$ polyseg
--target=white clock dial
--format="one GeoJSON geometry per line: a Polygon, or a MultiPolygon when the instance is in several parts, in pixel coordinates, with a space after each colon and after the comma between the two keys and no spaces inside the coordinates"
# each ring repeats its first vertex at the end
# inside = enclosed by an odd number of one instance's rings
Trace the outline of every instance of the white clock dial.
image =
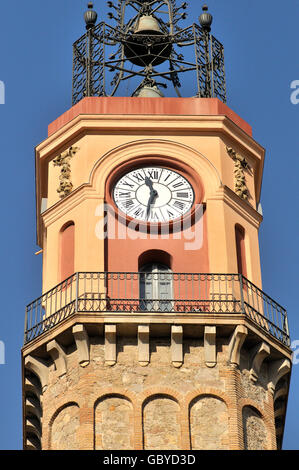
{"type": "Polygon", "coordinates": [[[139,221],[152,222],[167,222],[179,218],[190,210],[194,201],[194,191],[189,181],[176,171],[161,167],[141,167],[127,173],[118,180],[113,190],[113,198],[118,208],[128,216],[139,221]]]}

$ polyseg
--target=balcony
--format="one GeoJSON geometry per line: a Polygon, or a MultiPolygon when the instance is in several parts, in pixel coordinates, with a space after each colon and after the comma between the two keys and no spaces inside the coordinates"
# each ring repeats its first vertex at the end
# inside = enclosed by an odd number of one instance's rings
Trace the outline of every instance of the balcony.
{"type": "Polygon", "coordinates": [[[77,272],[29,304],[26,308],[24,344],[27,344],[50,330],[71,316],[77,314],[110,315],[114,317],[135,316],[156,315],[172,317],[172,319],[191,316],[195,323],[201,319],[213,322],[215,318],[223,317],[227,319],[239,316],[250,319],[253,324],[265,333],[286,346],[290,347],[290,341],[286,310],[243,276],[239,274],[213,274],[158,272],[77,272]]]}

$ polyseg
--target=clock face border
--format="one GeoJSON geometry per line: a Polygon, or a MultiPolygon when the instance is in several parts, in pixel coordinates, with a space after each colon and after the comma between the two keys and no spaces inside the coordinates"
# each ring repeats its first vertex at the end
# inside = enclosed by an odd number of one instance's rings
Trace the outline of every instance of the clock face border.
{"type": "Polygon", "coordinates": [[[139,157],[123,163],[112,171],[106,181],[106,185],[105,198],[107,203],[113,207],[116,218],[127,224],[134,224],[138,227],[145,227],[147,228],[155,226],[161,227],[166,226],[172,227],[174,225],[186,219],[192,218],[194,214],[196,205],[202,203],[204,193],[203,190],[203,186],[199,176],[195,171],[183,162],[165,157],[157,157],[145,156],[143,157],[139,157]],[[130,216],[121,210],[114,201],[114,197],[113,195],[115,186],[120,180],[124,176],[132,171],[142,168],[150,168],[152,167],[158,167],[175,172],[187,180],[193,191],[193,202],[190,208],[186,213],[179,216],[177,218],[166,221],[148,221],[140,220],[130,216]]]}
{"type": "Polygon", "coordinates": [[[153,166],[139,166],[126,172],[115,184],[113,190],[113,200],[118,209],[138,223],[168,223],[183,218],[191,209],[194,202],[194,190],[192,185],[187,178],[173,169],[167,168],[164,166],[151,165],[153,166]]]}

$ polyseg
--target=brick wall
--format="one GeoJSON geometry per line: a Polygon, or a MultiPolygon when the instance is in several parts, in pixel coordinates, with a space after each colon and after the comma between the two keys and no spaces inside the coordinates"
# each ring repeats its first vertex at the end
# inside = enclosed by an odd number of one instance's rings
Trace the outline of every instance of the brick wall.
{"type": "MultiPolygon", "coordinates": [[[[104,338],[93,336],[90,340],[90,362],[80,367],[77,349],[72,346],[66,351],[66,372],[60,376],[53,363],[49,367],[49,380],[41,399],[43,411],[42,426],[42,449],[184,449],[275,449],[275,436],[273,400],[267,388],[267,368],[263,369],[261,377],[254,384],[250,379],[246,360],[241,362],[241,368],[228,361],[228,338],[217,338],[217,364],[213,367],[207,367],[204,356],[204,345],[202,340],[184,339],[184,360],[181,367],[174,367],[171,361],[170,342],[169,338],[151,338],[149,363],[146,367],[139,365],[137,342],[134,338],[119,338],[117,344],[117,360],[114,366],[106,364],[104,338]]],[[[243,358],[250,354],[243,348],[243,358]]]]}

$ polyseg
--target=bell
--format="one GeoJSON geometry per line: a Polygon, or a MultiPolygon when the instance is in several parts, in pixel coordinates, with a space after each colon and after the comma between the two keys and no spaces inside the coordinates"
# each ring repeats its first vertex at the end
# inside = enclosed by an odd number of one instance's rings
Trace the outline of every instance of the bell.
{"type": "Polygon", "coordinates": [[[152,86],[146,85],[140,89],[135,95],[137,97],[143,97],[148,98],[146,97],[153,98],[160,98],[164,97],[163,93],[159,90],[157,86],[152,86]]]}
{"type": "Polygon", "coordinates": [[[153,15],[144,15],[139,18],[136,23],[131,34],[126,37],[126,41],[124,45],[124,50],[126,58],[136,65],[143,67],[150,65],[159,65],[169,58],[172,50],[172,44],[169,39],[168,35],[162,32],[158,21],[153,15]]]}
{"type": "Polygon", "coordinates": [[[137,22],[134,30],[134,34],[152,34],[154,35],[159,34],[163,34],[161,31],[159,24],[157,20],[157,19],[150,15],[146,16],[141,16],[137,22]]]}

